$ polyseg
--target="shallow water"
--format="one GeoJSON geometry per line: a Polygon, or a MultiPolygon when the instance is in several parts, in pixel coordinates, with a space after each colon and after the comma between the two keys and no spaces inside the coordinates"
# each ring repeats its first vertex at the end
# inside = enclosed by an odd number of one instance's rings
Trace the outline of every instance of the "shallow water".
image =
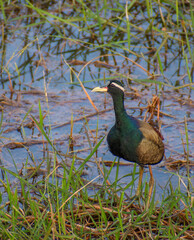
{"type": "MultiPolygon", "coordinates": [[[[30,114],[38,120],[39,116],[39,101],[43,114],[48,113],[44,120],[47,131],[51,126],[50,138],[56,142],[57,149],[65,153],[69,153],[69,139],[71,128],[70,120],[72,115],[74,120],[87,116],[87,124],[84,119],[73,123],[74,150],[79,158],[86,158],[90,152],[89,138],[93,147],[95,143],[95,133],[98,124],[98,141],[107,134],[109,129],[114,123],[114,112],[111,110],[99,115],[89,116],[96,111],[90,103],[69,66],[69,64],[77,75],[84,65],[73,65],[71,61],[76,60],[87,62],[93,59],[113,66],[91,63],[82,70],[79,77],[99,111],[112,108],[112,101],[109,95],[91,93],[91,89],[99,85],[101,86],[110,79],[121,75],[131,77],[131,82],[122,77],[126,90],[125,105],[128,113],[143,120],[146,108],[142,112],[138,107],[146,107],[151,100],[154,94],[160,96],[162,116],[161,118],[162,126],[161,130],[166,148],[163,162],[153,167],[154,176],[156,180],[156,198],[161,200],[161,193],[171,177],[171,182],[175,188],[179,183],[179,179],[183,175],[183,181],[187,183],[184,177],[187,175],[186,166],[177,171],[170,170],[165,163],[170,158],[174,161],[187,159],[186,150],[185,122],[187,121],[189,145],[189,160],[193,160],[194,155],[192,146],[194,134],[193,125],[193,93],[189,86],[174,90],[173,86],[182,86],[190,83],[185,62],[185,55],[188,59],[188,67],[193,68],[188,48],[184,45],[184,55],[180,42],[173,38],[181,38],[178,33],[171,32],[165,46],[160,50],[160,57],[163,67],[164,75],[160,75],[156,80],[167,85],[158,85],[141,82],[137,79],[148,79],[147,73],[126,59],[129,58],[136,62],[150,72],[160,73],[158,61],[152,59],[153,55],[142,55],[148,52],[150,47],[158,49],[164,39],[162,34],[155,32],[148,34],[143,31],[139,32],[132,26],[131,33],[135,35],[131,39],[131,48],[137,55],[131,54],[126,50],[120,49],[119,44],[128,48],[127,37],[125,33],[117,34],[114,39],[115,43],[109,50],[108,44],[116,28],[110,27],[104,30],[104,42],[106,49],[98,46],[101,42],[100,36],[98,41],[91,39],[90,32],[79,32],[78,28],[67,25],[65,29],[66,38],[56,32],[52,25],[47,22],[39,26],[26,27],[31,21],[38,23],[39,18],[31,19],[27,17],[23,21],[15,20],[11,15],[4,30],[4,40],[1,44],[3,50],[1,54],[2,63],[1,74],[1,83],[2,87],[0,91],[1,99],[0,105],[3,109],[3,120],[1,130],[1,165],[13,171],[19,171],[27,161],[27,166],[38,165],[45,157],[45,152],[42,144],[36,144],[23,148],[10,149],[6,144],[13,142],[17,142],[29,140],[43,140],[36,126],[31,128],[25,127],[18,132],[18,127],[22,124],[31,123],[30,115],[23,121],[28,110],[34,105],[30,114]],[[9,77],[12,82],[14,92],[12,97],[9,88],[10,84],[9,77]],[[121,55],[113,54],[112,49],[121,55]],[[48,103],[46,97],[44,93],[48,93],[48,103]],[[68,124],[60,127],[64,123],[68,124]]],[[[98,156],[105,160],[115,160],[108,150],[105,139],[98,150],[98,156]]],[[[119,167],[119,177],[124,185],[130,181],[130,177],[121,177],[133,171],[133,165],[119,167]]],[[[98,172],[95,161],[88,164],[86,178],[90,180],[97,176],[98,172]]],[[[141,14],[135,19],[131,14],[130,21],[144,29],[148,27],[148,23],[141,14]]],[[[114,166],[109,181],[114,182],[116,167],[114,166]]],[[[18,16],[29,13],[27,9],[21,8],[18,16]]],[[[132,10],[137,13],[141,10],[138,6],[132,10]]],[[[150,174],[146,173],[143,178],[148,179],[150,174]]],[[[68,164],[71,165],[71,158],[67,158],[68,164]]],[[[99,29],[95,29],[95,34],[99,35],[99,29]]],[[[66,14],[72,10],[66,8],[66,14]]],[[[155,19],[155,24],[162,24],[155,19]]],[[[189,174],[193,174],[192,166],[189,174]]],[[[183,191],[187,190],[181,185],[183,191]]],[[[121,26],[125,27],[124,21],[121,26]]],[[[76,166],[80,164],[79,159],[76,166]]],[[[110,15],[116,12],[112,11],[110,15]]]]}

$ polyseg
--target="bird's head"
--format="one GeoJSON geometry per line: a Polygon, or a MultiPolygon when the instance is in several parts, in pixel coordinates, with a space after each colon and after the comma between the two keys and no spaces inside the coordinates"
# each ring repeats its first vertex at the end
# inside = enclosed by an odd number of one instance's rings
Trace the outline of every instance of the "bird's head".
{"type": "Polygon", "coordinates": [[[124,88],[121,82],[117,80],[112,80],[108,82],[107,86],[103,87],[96,87],[91,91],[94,92],[108,92],[109,94],[113,96],[114,95],[124,95],[124,88]]]}

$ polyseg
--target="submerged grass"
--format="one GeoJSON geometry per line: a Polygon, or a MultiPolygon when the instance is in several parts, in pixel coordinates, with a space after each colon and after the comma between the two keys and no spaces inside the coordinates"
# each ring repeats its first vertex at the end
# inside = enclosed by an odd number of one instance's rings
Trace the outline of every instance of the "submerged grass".
{"type": "MultiPolygon", "coordinates": [[[[186,148],[185,153],[187,160],[187,178],[175,173],[179,180],[179,185],[175,189],[170,179],[162,191],[162,201],[156,203],[154,190],[149,210],[145,210],[145,206],[149,188],[148,184],[144,180],[141,200],[132,199],[138,171],[135,164],[132,173],[119,179],[118,173],[120,164],[113,160],[108,167],[96,157],[104,137],[100,137],[98,125],[92,141],[86,131],[91,132],[86,117],[82,115],[81,119],[85,119],[85,132],[90,152],[83,160],[73,151],[73,114],[70,122],[71,126],[68,150],[65,155],[58,150],[52,137],[52,129],[49,118],[49,128],[43,123],[50,113],[45,80],[50,75],[39,49],[48,43],[39,44],[39,38],[43,37],[49,41],[49,50],[51,50],[52,41],[60,40],[56,47],[61,52],[67,43],[76,44],[77,51],[68,50],[69,60],[73,60],[84,51],[100,51],[100,55],[82,63],[83,67],[78,73],[66,59],[62,57],[61,60],[71,73],[72,79],[68,78],[67,83],[80,85],[89,98],[83,83],[95,81],[103,81],[114,78],[126,79],[130,82],[137,82],[148,87],[152,85],[156,85],[156,92],[162,93],[164,88],[173,88],[177,91],[183,88],[193,89],[193,64],[194,60],[192,48],[193,26],[193,1],[156,1],[152,0],[140,1],[133,0],[122,3],[115,1],[80,1],[82,0],[60,2],[60,7],[47,2],[35,3],[28,1],[22,6],[0,0],[0,4],[4,21],[2,25],[2,52],[1,68],[2,84],[9,82],[10,92],[14,91],[11,80],[17,82],[20,87],[26,69],[27,59],[20,65],[15,64],[16,69],[10,74],[10,64],[5,59],[6,40],[10,33],[15,34],[19,31],[34,28],[38,29],[51,30],[25,43],[24,47],[17,53],[12,54],[10,61],[16,57],[28,55],[28,48],[37,44],[40,57],[36,63],[43,66],[45,73],[43,77],[37,80],[44,80],[45,97],[47,104],[47,110],[44,115],[39,101],[39,118],[34,117],[31,106],[20,123],[24,143],[17,142],[3,146],[8,148],[25,147],[34,165],[33,167],[27,157],[22,169],[18,169],[11,151],[9,153],[14,165],[15,169],[11,170],[1,164],[0,168],[2,173],[0,200],[0,239],[193,239],[194,234],[193,223],[193,187],[190,174],[189,162],[189,142],[187,121],[185,117],[186,148]],[[120,71],[116,68],[110,68],[109,72],[111,76],[91,75],[92,81],[81,77],[82,72],[93,63],[103,66],[110,67],[108,57],[118,66],[119,61],[116,56],[122,57],[123,63],[130,64],[139,68],[149,76],[142,79],[137,78],[128,73],[130,69],[125,72],[120,71]],[[182,56],[188,77],[186,82],[182,79],[175,83],[165,76],[165,69],[169,67],[162,58],[173,44],[179,47],[180,55],[172,54],[175,59],[182,56]],[[24,122],[26,118],[30,118],[43,140],[35,143],[42,144],[43,159],[38,164],[34,156],[35,152],[30,152],[26,138],[24,122]],[[99,174],[88,180],[84,178],[86,168],[90,161],[94,161],[99,174]],[[140,58],[144,59],[151,69],[147,69],[137,62],[140,58]],[[130,175],[132,180],[124,187],[121,180],[130,175]],[[111,183],[109,179],[116,164],[115,180],[111,183]],[[67,164],[66,160],[67,154],[71,159],[71,165],[67,164]],[[158,75],[163,75],[165,80],[157,80],[158,75]],[[140,49],[152,51],[151,53],[141,52],[140,49]],[[17,28],[9,27],[18,22],[17,28]],[[181,183],[185,188],[184,193],[180,187],[181,183]],[[145,22],[137,19],[141,15],[145,22]],[[151,54],[151,58],[145,58],[146,54],[151,54]],[[77,166],[77,159],[82,163],[77,166]],[[143,28],[140,24],[146,22],[143,28]],[[142,37],[146,42],[142,43],[142,37]],[[76,36],[74,29],[78,32],[76,36]],[[99,57],[101,61],[97,62],[99,57]]],[[[0,126],[1,128],[3,123],[3,110],[2,112],[0,126]]],[[[31,73],[32,83],[35,75],[31,73]]],[[[29,57],[29,61],[32,61],[33,57],[29,57]]],[[[0,133],[3,136],[3,129],[0,133]]]]}

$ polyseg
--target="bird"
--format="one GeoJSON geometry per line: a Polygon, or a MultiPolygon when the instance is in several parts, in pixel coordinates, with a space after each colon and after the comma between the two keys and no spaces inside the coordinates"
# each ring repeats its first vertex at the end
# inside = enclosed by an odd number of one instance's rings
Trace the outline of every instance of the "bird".
{"type": "Polygon", "coordinates": [[[137,188],[136,192],[136,196],[139,196],[141,187],[143,174],[145,166],[148,166],[150,174],[148,198],[146,204],[146,208],[149,208],[150,201],[153,189],[154,183],[154,179],[151,166],[159,163],[162,161],[164,154],[164,145],[163,141],[162,136],[159,131],[154,128],[148,123],[144,121],[138,119],[132,116],[127,114],[124,104],[124,92],[125,90],[123,84],[118,80],[112,80],[104,87],[95,87],[91,92],[106,92],[110,94],[112,98],[114,107],[115,117],[115,124],[110,130],[107,136],[107,141],[110,152],[114,155],[127,161],[137,163],[139,166],[139,179],[137,188]]]}

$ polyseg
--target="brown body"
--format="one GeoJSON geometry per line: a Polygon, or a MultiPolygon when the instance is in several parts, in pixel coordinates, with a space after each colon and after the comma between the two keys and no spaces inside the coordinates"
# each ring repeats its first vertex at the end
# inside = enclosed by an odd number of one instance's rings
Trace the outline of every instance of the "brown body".
{"type": "Polygon", "coordinates": [[[164,153],[164,144],[159,133],[155,131],[155,130],[151,125],[147,123],[142,121],[138,121],[140,126],[139,129],[142,133],[144,137],[140,143],[139,144],[136,151],[138,155],[139,164],[142,165],[153,165],[158,163],[162,160],[164,153]]]}

